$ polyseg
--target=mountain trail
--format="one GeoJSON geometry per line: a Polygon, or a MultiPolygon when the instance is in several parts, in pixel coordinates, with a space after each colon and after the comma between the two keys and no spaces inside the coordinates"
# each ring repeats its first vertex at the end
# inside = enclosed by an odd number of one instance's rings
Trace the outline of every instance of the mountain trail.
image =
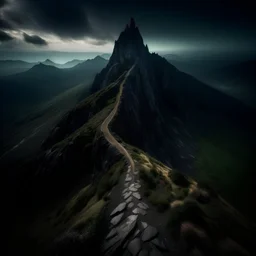
{"type": "Polygon", "coordinates": [[[112,198],[109,208],[113,209],[110,215],[109,231],[103,243],[102,250],[103,255],[107,255],[111,256],[118,255],[149,255],[169,255],[170,250],[168,240],[161,230],[161,226],[163,219],[154,209],[145,202],[139,191],[141,187],[139,176],[139,172],[135,170],[135,165],[131,156],[125,148],[114,138],[109,129],[109,125],[117,113],[119,107],[124,85],[131,72],[136,64],[134,64],[126,74],[120,86],[120,90],[114,108],[101,125],[101,129],[107,141],[123,155],[124,155],[128,162],[128,167],[124,181],[120,181],[115,190],[111,192],[112,198]]]}
{"type": "Polygon", "coordinates": [[[126,81],[129,76],[135,65],[133,65],[130,70],[128,70],[125,76],[123,81],[120,86],[120,90],[116,100],[116,103],[114,108],[111,112],[103,122],[101,126],[101,131],[103,132],[104,136],[108,142],[118,150],[121,154],[125,156],[128,162],[128,163],[131,167],[132,172],[134,172],[135,168],[134,162],[132,158],[125,148],[117,141],[111,133],[109,129],[109,125],[113,119],[117,112],[119,107],[124,85],[126,81]]]}

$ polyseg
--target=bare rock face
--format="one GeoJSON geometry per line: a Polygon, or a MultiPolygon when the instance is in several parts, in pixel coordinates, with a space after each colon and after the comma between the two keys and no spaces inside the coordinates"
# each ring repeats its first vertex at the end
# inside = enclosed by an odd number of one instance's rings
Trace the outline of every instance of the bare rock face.
{"type": "Polygon", "coordinates": [[[92,92],[95,92],[100,89],[114,81],[129,68],[133,65],[138,58],[146,58],[147,55],[149,55],[148,47],[144,45],[143,39],[138,28],[135,23],[135,19],[131,19],[130,24],[127,24],[126,27],[119,37],[115,42],[114,50],[108,64],[106,68],[103,69],[101,73],[96,76],[92,86],[92,92]]]}
{"type": "Polygon", "coordinates": [[[117,63],[117,62],[122,64],[126,62],[134,63],[138,57],[148,53],[148,50],[146,46],[144,46],[143,39],[138,28],[137,26],[136,28],[135,20],[132,18],[129,25],[127,25],[125,29],[120,35],[118,39],[115,43],[113,54],[110,59],[110,63],[117,63]]]}

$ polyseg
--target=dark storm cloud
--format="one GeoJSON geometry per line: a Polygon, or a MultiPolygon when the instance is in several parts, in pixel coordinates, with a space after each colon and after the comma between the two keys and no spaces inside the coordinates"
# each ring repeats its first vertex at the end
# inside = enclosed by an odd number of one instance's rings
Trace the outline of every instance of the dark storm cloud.
{"type": "Polygon", "coordinates": [[[79,0],[54,0],[56,1],[48,0],[41,1],[27,0],[16,1],[17,8],[10,9],[5,12],[5,17],[14,24],[18,27],[30,29],[34,29],[50,33],[54,33],[62,38],[66,38],[81,39],[86,36],[97,38],[105,40],[111,38],[108,33],[95,29],[93,29],[88,17],[86,6],[87,1],[79,0]]]}
{"type": "Polygon", "coordinates": [[[205,44],[209,42],[218,41],[217,44],[221,46],[222,43],[226,45],[230,42],[238,45],[242,41],[249,42],[251,45],[256,44],[255,38],[256,15],[254,15],[253,1],[209,0],[120,0],[44,0],[37,1],[33,0],[17,0],[7,1],[0,0],[4,11],[2,16],[0,16],[0,28],[6,28],[11,25],[14,29],[27,29],[37,32],[37,31],[56,34],[63,39],[82,39],[86,36],[96,40],[91,44],[104,45],[104,41],[113,41],[124,27],[130,17],[134,16],[146,41],[171,42],[179,43],[180,42],[205,44]],[[5,5],[9,7],[5,9],[5,5]]]}
{"type": "Polygon", "coordinates": [[[0,29],[12,29],[12,26],[5,20],[0,17],[0,29]]]}
{"type": "Polygon", "coordinates": [[[6,0],[0,0],[0,8],[4,6],[7,2],[6,0]]]}
{"type": "Polygon", "coordinates": [[[36,35],[33,35],[31,36],[25,33],[23,33],[23,37],[25,42],[30,43],[36,45],[42,46],[46,46],[47,44],[47,42],[43,39],[40,37],[36,35]]]}
{"type": "Polygon", "coordinates": [[[80,38],[85,35],[91,34],[92,32],[91,24],[89,22],[83,0],[69,0],[71,1],[63,0],[54,0],[56,1],[48,0],[41,1],[27,0],[21,0],[22,6],[29,12],[33,19],[38,25],[38,26],[47,31],[55,33],[61,37],[80,38]]]}
{"type": "Polygon", "coordinates": [[[4,42],[13,40],[13,37],[12,37],[8,34],[5,32],[0,30],[0,42],[4,42]]]}
{"type": "Polygon", "coordinates": [[[108,42],[107,40],[90,40],[89,43],[93,45],[100,46],[106,45],[108,42]]]}

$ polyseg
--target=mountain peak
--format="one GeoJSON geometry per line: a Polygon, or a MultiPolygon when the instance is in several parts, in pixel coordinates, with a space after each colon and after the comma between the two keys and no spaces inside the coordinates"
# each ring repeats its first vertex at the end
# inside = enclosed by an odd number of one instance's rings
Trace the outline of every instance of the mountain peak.
{"type": "Polygon", "coordinates": [[[130,23],[126,25],[125,29],[121,33],[119,37],[115,42],[113,53],[110,59],[110,63],[111,65],[117,63],[123,64],[124,63],[134,63],[136,59],[144,56],[148,53],[148,49],[144,44],[143,39],[140,33],[139,29],[136,25],[135,20],[131,17],[130,22],[130,23]]]}
{"type": "Polygon", "coordinates": [[[135,29],[136,27],[135,21],[134,18],[131,18],[130,21],[130,27],[131,29],[135,29]]]}
{"type": "Polygon", "coordinates": [[[100,61],[104,60],[105,62],[105,59],[98,55],[92,60],[100,61]]]}

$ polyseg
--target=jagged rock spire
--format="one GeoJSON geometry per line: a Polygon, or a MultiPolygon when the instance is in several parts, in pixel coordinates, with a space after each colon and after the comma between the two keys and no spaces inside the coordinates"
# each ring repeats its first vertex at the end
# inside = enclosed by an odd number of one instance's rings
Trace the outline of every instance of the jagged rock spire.
{"type": "Polygon", "coordinates": [[[125,29],[120,35],[117,41],[115,41],[115,45],[114,50],[109,62],[109,65],[112,65],[116,63],[120,63],[121,64],[125,62],[134,63],[136,59],[144,56],[149,53],[148,48],[148,47],[144,45],[143,40],[143,39],[137,26],[136,25],[134,18],[130,18],[130,23],[126,25],[125,29]]]}
{"type": "Polygon", "coordinates": [[[131,18],[130,21],[130,27],[131,29],[135,29],[136,27],[134,18],[131,18]]]}

